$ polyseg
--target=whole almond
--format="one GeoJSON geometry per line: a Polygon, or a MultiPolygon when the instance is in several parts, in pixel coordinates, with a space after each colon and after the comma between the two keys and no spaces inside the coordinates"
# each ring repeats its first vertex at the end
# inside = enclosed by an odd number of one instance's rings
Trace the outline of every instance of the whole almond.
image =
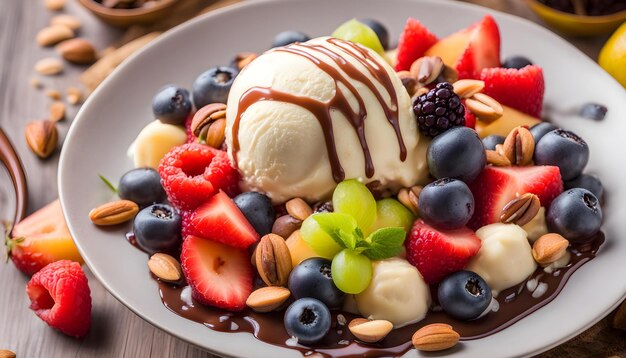
{"type": "Polygon", "coordinates": [[[62,61],[56,58],[50,57],[48,58],[44,58],[36,62],[34,69],[40,74],[48,76],[56,75],[62,72],[64,68],[62,61]]]}
{"type": "Polygon", "coordinates": [[[58,11],[62,9],[65,5],[65,0],[44,0],[44,4],[47,9],[53,11],[58,11]]]}
{"type": "Polygon", "coordinates": [[[481,93],[475,93],[471,98],[467,98],[465,104],[466,108],[479,119],[484,122],[490,123],[501,117],[503,114],[503,109],[500,103],[491,97],[485,94],[481,93]]]}
{"type": "Polygon", "coordinates": [[[70,62],[78,64],[89,64],[95,62],[97,58],[96,50],[92,44],[88,40],[80,38],[75,38],[64,41],[57,45],[56,50],[64,59],[70,62]]]}
{"type": "Polygon", "coordinates": [[[205,143],[210,146],[214,148],[220,148],[225,140],[226,118],[221,118],[215,121],[214,121],[208,126],[208,130],[206,136],[205,143]]]}
{"type": "Polygon", "coordinates": [[[58,132],[54,122],[47,120],[36,120],[28,123],[25,130],[26,141],[32,151],[38,156],[42,158],[46,158],[52,154],[56,148],[58,140],[58,132]]]}
{"type": "Polygon", "coordinates": [[[73,105],[79,104],[82,100],[83,98],[83,94],[81,90],[75,87],[70,87],[66,89],[66,98],[67,102],[73,105]]]}
{"type": "Polygon", "coordinates": [[[292,233],[300,228],[302,224],[302,221],[295,218],[290,215],[283,215],[276,219],[273,225],[272,229],[272,233],[273,233],[282,237],[289,237],[292,233]]]}
{"type": "Polygon", "coordinates": [[[485,82],[480,80],[468,79],[463,79],[457,81],[453,83],[454,92],[461,98],[470,98],[483,90],[485,86],[485,82]]]}
{"type": "Polygon", "coordinates": [[[450,326],[451,325],[435,323],[423,327],[416,331],[412,337],[412,343],[417,350],[424,351],[439,351],[451,348],[457,344],[461,336],[450,326]]]}
{"type": "Polygon", "coordinates": [[[542,236],[534,242],[532,249],[532,254],[536,262],[542,265],[548,265],[559,260],[566,252],[570,242],[561,235],[554,233],[549,233],[542,236]]]}
{"type": "Polygon", "coordinates": [[[178,282],[182,277],[182,270],[179,262],[173,257],[167,254],[161,253],[156,253],[149,258],[148,264],[149,270],[162,281],[171,282],[178,282]]]}
{"type": "Polygon", "coordinates": [[[500,217],[501,223],[513,223],[517,225],[522,226],[531,221],[538,213],[541,207],[541,202],[537,195],[530,193],[526,193],[513,199],[503,207],[500,217]]]}
{"type": "Polygon", "coordinates": [[[138,204],[128,200],[119,200],[117,201],[109,202],[91,210],[89,214],[90,219],[95,225],[106,226],[115,225],[129,221],[136,215],[139,210],[138,204]]]}
{"type": "Polygon", "coordinates": [[[73,30],[63,25],[53,25],[40,30],[36,36],[37,43],[41,46],[51,46],[56,44],[60,42],[74,37],[75,35],[73,30]]]}
{"type": "Polygon", "coordinates": [[[59,101],[55,101],[50,107],[49,115],[49,119],[54,122],[62,121],[65,117],[65,105],[64,103],[59,101]]]}
{"type": "Polygon", "coordinates": [[[369,320],[362,318],[356,318],[351,321],[348,326],[352,334],[358,339],[364,342],[369,343],[377,342],[385,338],[393,328],[393,324],[386,320],[369,320]]]}
{"type": "Polygon", "coordinates": [[[283,287],[271,286],[260,288],[252,292],[246,301],[246,305],[253,309],[255,311],[263,313],[273,311],[280,307],[291,295],[289,289],[283,287]]]}
{"type": "Polygon", "coordinates": [[[527,128],[519,126],[513,129],[506,138],[503,144],[503,153],[513,165],[522,166],[531,165],[535,147],[535,140],[531,133],[527,128]]]}
{"type": "Polygon", "coordinates": [[[292,269],[292,262],[290,252],[283,238],[274,234],[268,234],[262,237],[256,249],[255,255],[256,261],[256,267],[262,280],[269,286],[282,286],[286,285],[290,273],[292,269]]]}
{"type": "Polygon", "coordinates": [[[67,27],[74,31],[78,30],[81,26],[81,21],[77,18],[71,15],[65,14],[61,14],[55,16],[51,18],[50,25],[53,26],[58,25],[67,27]]]}
{"type": "Polygon", "coordinates": [[[299,198],[294,198],[286,202],[286,209],[289,214],[293,217],[299,220],[303,221],[311,215],[313,214],[313,210],[303,199],[299,198]]]}
{"type": "Polygon", "coordinates": [[[5,349],[1,350],[0,351],[0,358],[16,358],[16,354],[13,352],[9,350],[3,350],[5,349]]]}
{"type": "Polygon", "coordinates": [[[425,56],[416,60],[411,66],[409,71],[412,77],[416,79],[418,83],[422,85],[426,85],[431,83],[435,81],[442,73],[444,69],[444,64],[441,58],[437,56],[425,56]]]}

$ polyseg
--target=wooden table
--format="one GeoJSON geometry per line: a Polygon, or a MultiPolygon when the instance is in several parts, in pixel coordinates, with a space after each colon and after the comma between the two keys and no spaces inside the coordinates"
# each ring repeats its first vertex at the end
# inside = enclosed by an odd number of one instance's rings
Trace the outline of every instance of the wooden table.
{"type": "MultiPolygon", "coordinates": [[[[14,351],[20,357],[213,357],[207,353],[155,328],[134,314],[110,295],[96,279],[87,271],[93,300],[93,323],[90,334],[83,340],[72,339],[48,327],[29,310],[24,288],[28,279],[11,264],[0,265],[0,348],[14,351]]],[[[53,50],[38,47],[34,41],[37,31],[47,24],[52,14],[43,7],[41,0],[1,0],[0,5],[0,125],[11,139],[21,157],[27,173],[30,196],[28,211],[32,212],[57,197],[57,180],[56,173],[58,152],[48,160],[39,160],[28,149],[24,139],[24,126],[29,120],[47,117],[47,108],[51,103],[42,90],[36,90],[29,84],[34,63],[41,58],[54,55],[53,50]]],[[[569,356],[595,356],[626,355],[626,333],[608,328],[607,320],[603,320],[574,340],[547,353],[544,357],[569,356]]],[[[99,49],[105,48],[121,35],[120,31],[103,25],[73,1],[69,0],[65,12],[78,16],[83,22],[81,36],[91,39],[99,49]]],[[[63,76],[42,78],[45,88],[63,91],[69,86],[78,84],[78,75],[84,68],[77,66],[67,66],[63,76]]],[[[472,0],[477,3],[539,21],[519,0],[472,0]]],[[[14,203],[8,175],[0,170],[0,217],[4,219],[12,217],[14,203]]],[[[594,59],[605,39],[570,40],[594,59]]],[[[65,135],[77,108],[68,105],[68,120],[59,124],[61,141],[65,135]]]]}

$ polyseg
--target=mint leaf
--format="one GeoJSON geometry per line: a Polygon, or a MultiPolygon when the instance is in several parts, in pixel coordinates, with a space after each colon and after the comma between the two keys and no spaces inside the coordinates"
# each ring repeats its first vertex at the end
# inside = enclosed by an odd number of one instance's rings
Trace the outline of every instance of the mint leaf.
{"type": "Polygon", "coordinates": [[[117,188],[106,178],[103,175],[99,174],[99,178],[115,193],[117,194],[118,192],[117,188]]]}
{"type": "Polygon", "coordinates": [[[379,260],[389,258],[397,255],[401,252],[403,243],[405,239],[406,234],[403,228],[395,227],[388,227],[386,228],[381,228],[370,234],[366,240],[369,244],[369,248],[365,249],[363,252],[364,255],[373,260],[379,260]]]}
{"type": "Polygon", "coordinates": [[[311,216],[318,224],[320,228],[334,240],[337,244],[343,248],[348,248],[353,249],[356,247],[357,239],[356,231],[358,228],[355,219],[348,215],[334,212],[332,213],[319,213],[311,216]]]}

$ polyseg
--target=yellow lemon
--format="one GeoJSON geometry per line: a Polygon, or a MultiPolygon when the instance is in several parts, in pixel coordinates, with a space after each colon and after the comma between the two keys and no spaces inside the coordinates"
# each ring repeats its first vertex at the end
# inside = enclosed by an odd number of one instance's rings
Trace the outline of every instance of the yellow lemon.
{"type": "Polygon", "coordinates": [[[621,84],[626,88],[626,22],[624,22],[609,39],[603,47],[600,53],[598,61],[599,65],[616,79],[621,84]]]}

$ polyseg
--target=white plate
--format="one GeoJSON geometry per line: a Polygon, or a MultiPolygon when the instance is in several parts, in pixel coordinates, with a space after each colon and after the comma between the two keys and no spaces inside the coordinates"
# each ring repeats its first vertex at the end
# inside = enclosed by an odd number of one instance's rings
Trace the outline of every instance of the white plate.
{"type": "Polygon", "coordinates": [[[499,24],[502,37],[503,55],[524,54],[544,68],[546,83],[546,103],[556,109],[553,121],[582,135],[591,147],[591,159],[587,171],[599,175],[606,187],[607,196],[604,229],[607,239],[597,258],[577,271],[561,293],[553,302],[507,329],[483,339],[467,342],[451,356],[478,357],[524,356],[538,353],[570,339],[608,314],[626,295],[626,240],[623,220],[626,216],[626,186],[622,183],[625,176],[626,92],[591,60],[556,35],[527,21],[480,7],[440,0],[325,0],[293,1],[254,1],[211,13],[168,32],[116,70],[87,101],[74,121],[63,148],[59,169],[59,189],[61,201],[73,236],[86,262],[95,275],[113,295],[137,314],[158,327],[189,342],[218,354],[230,356],[267,357],[297,356],[298,352],[262,343],[249,334],[219,333],[172,313],[161,303],[155,281],[150,278],[146,265],[146,255],[128,244],[124,238],[125,228],[106,230],[96,228],[88,219],[89,210],[113,197],[97,177],[100,172],[115,181],[132,166],[126,155],[127,148],[142,127],[152,120],[151,97],[163,84],[174,83],[189,87],[196,76],[211,66],[228,63],[234,54],[241,51],[262,51],[268,47],[277,32],[287,29],[297,29],[315,36],[329,34],[339,24],[351,18],[375,17],[388,26],[393,38],[397,38],[408,16],[416,17],[441,37],[476,22],[486,13],[492,13],[499,24]],[[602,103],[610,108],[606,119],[599,123],[566,114],[589,100],[602,103]]]}

